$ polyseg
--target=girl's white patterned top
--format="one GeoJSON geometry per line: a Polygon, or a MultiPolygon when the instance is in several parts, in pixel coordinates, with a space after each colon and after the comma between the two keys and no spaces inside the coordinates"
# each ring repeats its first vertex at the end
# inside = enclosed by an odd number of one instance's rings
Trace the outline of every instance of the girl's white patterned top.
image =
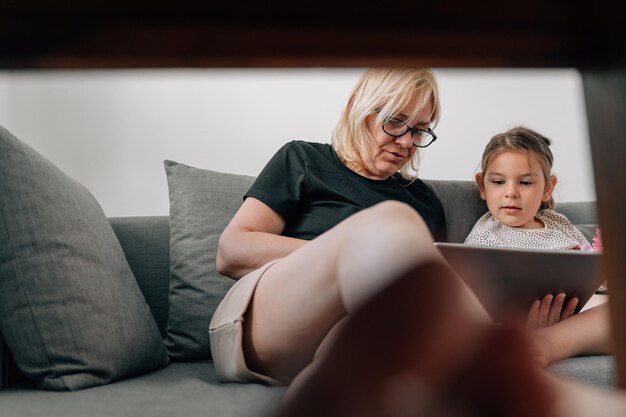
{"type": "Polygon", "coordinates": [[[466,239],[464,243],[473,245],[494,246],[536,249],[577,249],[584,244],[590,244],[584,236],[565,216],[550,209],[539,210],[535,217],[545,225],[541,229],[524,229],[507,226],[499,221],[488,212],[479,219],[466,239]]]}

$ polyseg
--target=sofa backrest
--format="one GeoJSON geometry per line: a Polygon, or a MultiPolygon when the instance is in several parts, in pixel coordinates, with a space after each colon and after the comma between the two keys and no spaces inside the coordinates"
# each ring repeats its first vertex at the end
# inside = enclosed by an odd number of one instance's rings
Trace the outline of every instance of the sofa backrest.
{"type": "MultiPolygon", "coordinates": [[[[126,258],[156,322],[161,335],[165,337],[168,317],[170,269],[170,231],[169,216],[149,216],[145,217],[116,217],[109,220],[124,252],[126,258]]],[[[477,186],[473,181],[425,180],[442,202],[446,217],[449,242],[463,242],[475,222],[486,210],[486,205],[479,197],[477,186]]],[[[557,204],[556,209],[568,217],[583,233],[590,242],[595,232],[597,218],[595,202],[570,202],[557,204]]],[[[27,384],[26,380],[17,369],[0,334],[0,388],[27,384]]],[[[227,224],[236,211],[237,204],[233,204],[232,212],[222,212],[223,224],[227,224]]],[[[233,190],[232,201],[241,201],[241,193],[233,190]]],[[[219,274],[215,271],[210,272],[219,278],[219,274]]],[[[217,248],[210,248],[214,255],[217,248]]],[[[227,194],[221,198],[230,198],[227,194]]]]}
{"type": "MultiPolygon", "coordinates": [[[[151,216],[147,217],[129,217],[109,218],[127,259],[156,321],[160,331],[164,336],[167,322],[170,266],[169,241],[169,216],[151,216]]],[[[441,200],[445,211],[448,233],[448,242],[463,242],[476,220],[486,212],[486,204],[480,199],[476,183],[469,181],[425,180],[441,200]]],[[[594,234],[597,221],[595,203],[591,202],[558,203],[556,209],[567,216],[583,233],[590,241],[594,234]]],[[[234,211],[223,215],[230,217],[234,216],[234,211]]],[[[242,199],[238,195],[233,198],[242,199]]]]}
{"type": "Polygon", "coordinates": [[[169,216],[150,216],[146,217],[126,217],[108,218],[119,240],[127,260],[158,326],[160,333],[164,338],[167,321],[169,289],[170,265],[169,242],[170,237],[169,216]]]}
{"type": "Polygon", "coordinates": [[[445,212],[447,231],[447,240],[450,242],[463,242],[476,221],[487,211],[487,207],[484,201],[480,197],[477,185],[473,182],[467,181],[437,180],[425,180],[426,184],[434,191],[442,203],[445,212]]]}

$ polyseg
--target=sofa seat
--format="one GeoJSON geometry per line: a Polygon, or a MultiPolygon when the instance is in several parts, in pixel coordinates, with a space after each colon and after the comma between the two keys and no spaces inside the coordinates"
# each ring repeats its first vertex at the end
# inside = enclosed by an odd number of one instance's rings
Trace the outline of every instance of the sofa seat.
{"type": "Polygon", "coordinates": [[[611,389],[615,388],[614,373],[615,364],[614,357],[610,355],[600,355],[596,356],[583,356],[566,359],[554,364],[548,369],[555,374],[589,384],[596,387],[611,389]]]}
{"type": "MultiPolygon", "coordinates": [[[[168,417],[180,415],[188,417],[201,416],[239,417],[244,416],[269,416],[279,404],[285,391],[284,387],[271,387],[259,384],[225,384],[218,381],[212,362],[189,362],[185,363],[173,363],[162,369],[151,373],[103,386],[72,392],[59,392],[43,391],[30,388],[8,389],[0,391],[0,415],[27,417],[33,416],[64,417],[68,415],[133,417],[138,416],[138,410],[149,410],[149,417],[168,417]]],[[[564,360],[550,367],[553,373],[601,388],[610,389],[614,387],[614,361],[612,356],[584,356],[564,360]]]]}
{"type": "Polygon", "coordinates": [[[283,387],[271,387],[259,384],[225,384],[218,381],[212,362],[188,362],[186,363],[173,363],[158,371],[106,385],[79,391],[67,392],[42,391],[30,388],[8,389],[0,391],[0,416],[13,416],[28,417],[32,416],[63,417],[71,416],[110,417],[136,417],[142,415],[142,410],[151,417],[194,416],[208,416],[231,417],[252,416],[256,417],[269,415],[279,404],[285,390],[283,387]]]}

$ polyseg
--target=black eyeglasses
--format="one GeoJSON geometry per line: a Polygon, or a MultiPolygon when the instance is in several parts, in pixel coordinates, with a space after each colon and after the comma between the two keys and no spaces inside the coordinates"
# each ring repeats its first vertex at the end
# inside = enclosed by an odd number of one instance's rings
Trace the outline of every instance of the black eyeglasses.
{"type": "Polygon", "coordinates": [[[383,123],[382,128],[384,132],[393,137],[400,137],[407,133],[407,131],[411,133],[411,138],[414,146],[421,148],[429,147],[437,138],[436,134],[432,130],[431,128],[426,129],[412,128],[404,122],[395,118],[393,118],[383,123]]]}

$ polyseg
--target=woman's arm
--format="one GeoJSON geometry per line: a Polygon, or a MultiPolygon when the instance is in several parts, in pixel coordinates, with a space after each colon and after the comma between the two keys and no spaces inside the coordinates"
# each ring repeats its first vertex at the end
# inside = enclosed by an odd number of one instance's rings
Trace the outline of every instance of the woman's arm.
{"type": "Polygon", "coordinates": [[[570,318],[548,327],[538,329],[534,331],[533,336],[535,347],[535,359],[540,365],[545,366],[555,361],[581,354],[610,354],[610,320],[607,302],[598,306],[589,309],[570,318]]]}
{"type": "Polygon", "coordinates": [[[218,244],[216,263],[218,272],[234,279],[239,279],[247,273],[258,268],[271,260],[283,257],[307,243],[307,241],[288,237],[280,236],[285,226],[285,221],[281,216],[263,202],[252,197],[248,197],[244,202],[221,235],[218,244]]]}

